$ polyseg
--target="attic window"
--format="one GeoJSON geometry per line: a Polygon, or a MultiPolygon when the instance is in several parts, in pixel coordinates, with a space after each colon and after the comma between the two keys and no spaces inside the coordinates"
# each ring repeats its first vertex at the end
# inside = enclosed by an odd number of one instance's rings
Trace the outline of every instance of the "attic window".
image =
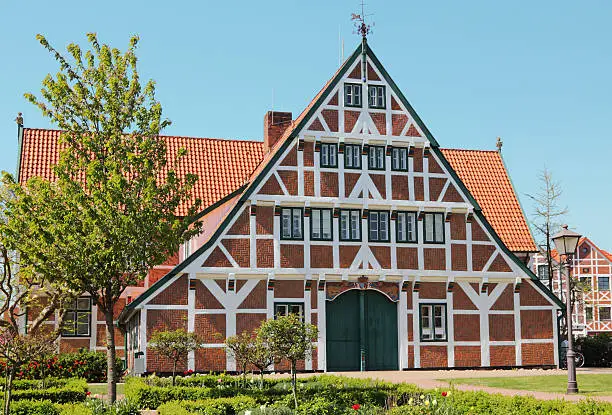
{"type": "Polygon", "coordinates": [[[385,109],[385,86],[369,86],[368,90],[369,94],[369,107],[372,108],[385,109]]]}
{"type": "Polygon", "coordinates": [[[361,97],[362,87],[360,84],[351,84],[347,83],[344,87],[344,100],[345,106],[352,107],[362,107],[361,101],[361,97]]]}

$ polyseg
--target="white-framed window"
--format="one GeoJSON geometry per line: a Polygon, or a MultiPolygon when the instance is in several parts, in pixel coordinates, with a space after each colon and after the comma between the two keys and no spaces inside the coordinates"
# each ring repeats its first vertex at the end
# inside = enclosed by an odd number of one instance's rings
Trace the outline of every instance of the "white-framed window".
{"type": "Polygon", "coordinates": [[[446,309],[446,304],[420,304],[420,317],[421,341],[447,341],[446,309]]]}
{"type": "Polygon", "coordinates": [[[140,340],[139,336],[140,322],[139,316],[131,319],[128,323],[127,331],[128,337],[128,348],[133,351],[140,350],[140,340]]]}
{"type": "Polygon", "coordinates": [[[396,227],[396,236],[397,242],[410,242],[412,243],[417,242],[416,212],[397,212],[396,227]]]}
{"type": "Polygon", "coordinates": [[[310,225],[311,227],[311,240],[324,240],[328,241],[332,240],[332,209],[312,208],[311,211],[310,225]]]}
{"type": "Polygon", "coordinates": [[[183,257],[184,259],[188,258],[191,254],[192,252],[191,248],[191,244],[192,240],[191,239],[186,241],[183,244],[183,257]]]}
{"type": "Polygon", "coordinates": [[[444,213],[425,213],[424,218],[424,243],[445,243],[444,226],[444,213]]]}
{"type": "Polygon", "coordinates": [[[599,307],[599,321],[610,321],[611,319],[611,307],[599,307]]]}
{"type": "Polygon", "coordinates": [[[391,166],[392,170],[397,171],[408,171],[408,148],[402,147],[393,147],[391,153],[391,166]]]}
{"type": "Polygon", "coordinates": [[[385,86],[377,86],[371,85],[368,87],[369,97],[369,108],[376,108],[385,109],[385,86]]]}
{"type": "Polygon", "coordinates": [[[320,158],[320,167],[331,167],[333,168],[338,166],[337,153],[338,149],[338,145],[335,143],[321,143],[320,158]]]}
{"type": "Polygon", "coordinates": [[[281,208],[281,239],[288,240],[303,240],[303,208],[281,208]]]}
{"type": "Polygon", "coordinates": [[[342,209],[340,212],[340,240],[347,241],[361,241],[361,211],[352,209],[342,209]]]}
{"type": "Polygon", "coordinates": [[[370,145],[368,152],[369,155],[368,160],[368,168],[374,170],[385,170],[385,146],[380,146],[370,145]]]}
{"type": "Polygon", "coordinates": [[[609,277],[598,276],[598,290],[600,291],[605,290],[609,290],[610,288],[610,284],[609,277]]]}
{"type": "Polygon", "coordinates": [[[344,150],[344,154],[345,168],[356,169],[361,169],[361,158],[362,160],[361,151],[361,146],[357,144],[345,144],[344,150]]]}
{"type": "Polygon", "coordinates": [[[295,314],[299,316],[302,321],[304,321],[304,303],[297,303],[279,302],[274,304],[274,314],[275,318],[289,315],[290,314],[295,314]]]}
{"type": "Polygon", "coordinates": [[[389,242],[389,218],[390,216],[388,211],[369,211],[368,214],[369,218],[368,222],[369,226],[369,241],[376,242],[389,242]]]}
{"type": "Polygon", "coordinates": [[[62,330],[62,337],[89,337],[91,334],[91,323],[92,305],[90,297],[81,297],[71,302],[66,308],[62,330]]]}
{"type": "Polygon", "coordinates": [[[548,264],[539,264],[537,267],[537,275],[540,280],[547,281],[549,280],[549,273],[548,264]]]}
{"type": "Polygon", "coordinates": [[[362,88],[361,84],[356,84],[346,83],[344,86],[344,94],[345,106],[354,107],[362,107],[361,101],[362,103],[361,96],[362,88]]]}

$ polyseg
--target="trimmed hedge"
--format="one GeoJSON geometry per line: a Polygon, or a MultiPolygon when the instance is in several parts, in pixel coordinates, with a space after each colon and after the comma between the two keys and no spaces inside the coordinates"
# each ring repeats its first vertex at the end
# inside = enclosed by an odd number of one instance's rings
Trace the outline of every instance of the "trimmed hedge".
{"type": "Polygon", "coordinates": [[[60,415],[60,411],[52,402],[47,400],[45,401],[21,400],[22,401],[11,402],[11,415],[60,415]]]}
{"type": "MultiPolygon", "coordinates": [[[[74,384],[73,381],[82,381],[85,388],[87,388],[87,383],[84,379],[72,378],[58,378],[50,377],[43,380],[36,380],[22,379],[14,380],[12,384],[12,390],[15,391],[20,390],[37,389],[56,388],[60,388],[64,387],[69,384],[74,384]]],[[[4,391],[5,387],[5,379],[0,380],[0,390],[4,391]]],[[[81,383],[78,384],[80,387],[81,383]]]]}
{"type": "Polygon", "coordinates": [[[185,414],[196,413],[202,415],[235,415],[241,412],[257,405],[255,399],[245,396],[239,396],[231,398],[225,398],[209,399],[197,401],[178,401],[168,402],[159,406],[157,409],[160,415],[167,414],[185,414]]]}
{"type": "Polygon", "coordinates": [[[85,380],[79,379],[67,381],[64,387],[59,388],[55,387],[43,389],[35,389],[15,390],[12,394],[13,401],[30,400],[40,401],[47,400],[56,403],[68,403],[81,402],[85,400],[88,386],[85,380]]]}

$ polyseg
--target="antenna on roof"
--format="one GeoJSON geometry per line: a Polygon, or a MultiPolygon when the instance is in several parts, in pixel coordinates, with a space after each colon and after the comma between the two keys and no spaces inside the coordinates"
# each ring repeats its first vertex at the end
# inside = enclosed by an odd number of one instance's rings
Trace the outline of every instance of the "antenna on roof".
{"type": "Polygon", "coordinates": [[[496,145],[497,149],[497,150],[500,154],[502,152],[503,142],[501,138],[499,137],[497,137],[496,145]]]}
{"type": "Polygon", "coordinates": [[[351,13],[351,19],[354,23],[355,29],[354,33],[362,35],[362,80],[365,84],[367,82],[366,69],[366,64],[367,60],[366,56],[367,50],[367,38],[368,34],[373,33],[371,29],[374,25],[370,25],[366,23],[366,18],[372,14],[365,15],[365,5],[364,0],[361,0],[360,4],[361,6],[361,14],[351,13]]]}

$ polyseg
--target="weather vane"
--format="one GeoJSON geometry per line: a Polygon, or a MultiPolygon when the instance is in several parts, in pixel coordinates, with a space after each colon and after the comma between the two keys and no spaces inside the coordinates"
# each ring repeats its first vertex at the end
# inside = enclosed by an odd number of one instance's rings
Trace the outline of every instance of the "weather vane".
{"type": "Polygon", "coordinates": [[[366,15],[364,10],[365,6],[364,0],[361,0],[361,14],[357,14],[353,13],[351,15],[351,19],[354,23],[355,27],[355,33],[360,34],[364,39],[372,32],[371,29],[374,25],[370,25],[366,23],[366,17],[372,15],[366,15]]]}

